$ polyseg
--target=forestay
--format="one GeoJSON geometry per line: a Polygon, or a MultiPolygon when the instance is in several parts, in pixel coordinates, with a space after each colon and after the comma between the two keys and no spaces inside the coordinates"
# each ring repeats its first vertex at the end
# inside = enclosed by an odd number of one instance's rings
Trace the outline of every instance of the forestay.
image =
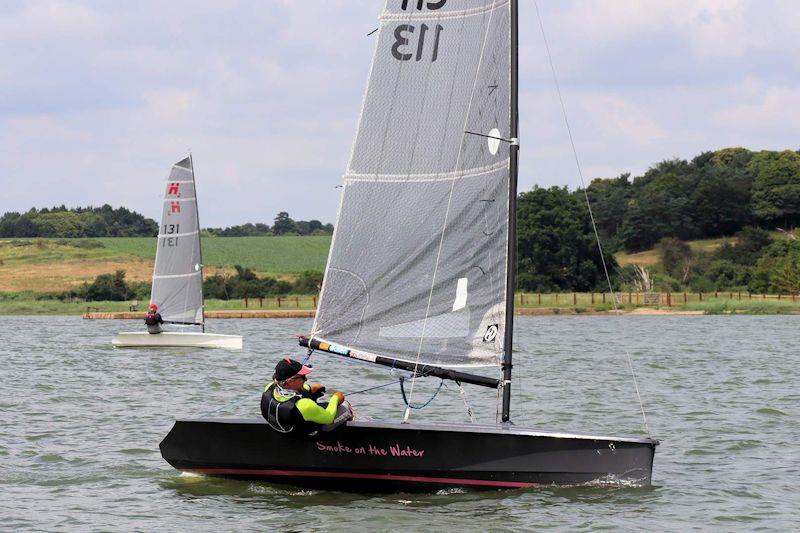
{"type": "Polygon", "coordinates": [[[165,321],[202,324],[203,318],[202,271],[197,206],[194,177],[191,158],[187,158],[174,165],[166,183],[161,224],[159,231],[156,258],[153,278],[151,302],[158,305],[160,314],[165,321]]]}
{"type": "Polygon", "coordinates": [[[502,355],[505,318],[509,179],[510,110],[510,6],[508,0],[389,0],[382,15],[374,59],[353,150],[343,181],[343,191],[321,297],[312,335],[319,339],[402,360],[449,367],[497,365],[502,355]]]}

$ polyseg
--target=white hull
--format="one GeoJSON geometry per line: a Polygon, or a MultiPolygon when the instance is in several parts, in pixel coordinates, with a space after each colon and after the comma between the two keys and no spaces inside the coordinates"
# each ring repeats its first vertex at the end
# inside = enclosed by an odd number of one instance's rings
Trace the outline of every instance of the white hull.
{"type": "Polygon", "coordinates": [[[238,335],[230,335],[195,332],[164,332],[156,334],[150,334],[146,332],[120,332],[112,340],[112,345],[120,347],[189,347],[212,348],[242,349],[242,337],[238,335]]]}

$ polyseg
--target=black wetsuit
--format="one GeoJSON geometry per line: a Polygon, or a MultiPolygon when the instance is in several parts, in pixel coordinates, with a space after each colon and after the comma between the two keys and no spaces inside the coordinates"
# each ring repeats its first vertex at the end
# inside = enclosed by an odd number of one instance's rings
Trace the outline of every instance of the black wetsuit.
{"type": "Polygon", "coordinates": [[[145,318],[145,323],[147,327],[149,333],[154,334],[160,333],[163,331],[161,326],[164,322],[160,314],[156,312],[148,312],[145,318]]]}

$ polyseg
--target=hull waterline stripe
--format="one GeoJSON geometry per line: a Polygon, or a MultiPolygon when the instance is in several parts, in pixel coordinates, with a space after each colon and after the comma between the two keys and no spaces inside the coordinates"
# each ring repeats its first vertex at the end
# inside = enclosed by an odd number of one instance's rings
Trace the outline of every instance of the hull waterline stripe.
{"type": "Polygon", "coordinates": [[[537,483],[527,482],[500,481],[452,478],[445,478],[421,476],[412,476],[385,474],[374,474],[337,472],[304,471],[282,470],[243,469],[212,468],[202,468],[198,469],[181,469],[189,472],[210,475],[248,475],[313,477],[330,478],[365,479],[392,481],[406,481],[426,483],[441,483],[462,485],[516,488],[525,488],[537,486],[537,483]]]}

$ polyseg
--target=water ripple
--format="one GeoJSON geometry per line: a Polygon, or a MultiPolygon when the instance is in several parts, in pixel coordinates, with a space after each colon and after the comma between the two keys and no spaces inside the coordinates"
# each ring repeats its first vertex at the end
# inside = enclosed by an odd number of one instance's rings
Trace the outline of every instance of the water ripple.
{"type": "MultiPolygon", "coordinates": [[[[258,396],[278,357],[302,354],[290,336],[311,327],[307,319],[211,321],[212,331],[245,335],[245,349],[240,352],[112,349],[109,342],[113,332],[133,326],[121,321],[85,321],[69,317],[6,317],[0,353],[4,366],[0,400],[0,530],[163,530],[316,529],[453,531],[557,529],[562,530],[791,530],[800,522],[800,498],[795,486],[800,474],[797,447],[800,438],[799,349],[800,316],[699,316],[625,317],[518,317],[512,416],[519,425],[568,431],[630,435],[642,435],[641,416],[623,352],[630,352],[654,436],[663,440],[656,454],[653,488],[555,487],[482,493],[450,491],[424,495],[363,495],[301,490],[277,485],[181,475],[161,460],[157,445],[177,418],[217,411],[227,416],[259,416],[258,396]]],[[[392,376],[372,366],[339,364],[327,356],[314,356],[315,373],[332,389],[352,390],[354,375],[361,389],[395,380],[392,376]]],[[[398,388],[390,387],[373,394],[351,397],[361,417],[399,418],[404,411],[398,388]]],[[[417,419],[436,421],[467,418],[457,387],[448,387],[417,419]]],[[[464,389],[479,421],[492,422],[496,414],[495,395],[473,386],[464,389]]],[[[430,397],[439,383],[417,382],[414,395],[430,397]]]]}

